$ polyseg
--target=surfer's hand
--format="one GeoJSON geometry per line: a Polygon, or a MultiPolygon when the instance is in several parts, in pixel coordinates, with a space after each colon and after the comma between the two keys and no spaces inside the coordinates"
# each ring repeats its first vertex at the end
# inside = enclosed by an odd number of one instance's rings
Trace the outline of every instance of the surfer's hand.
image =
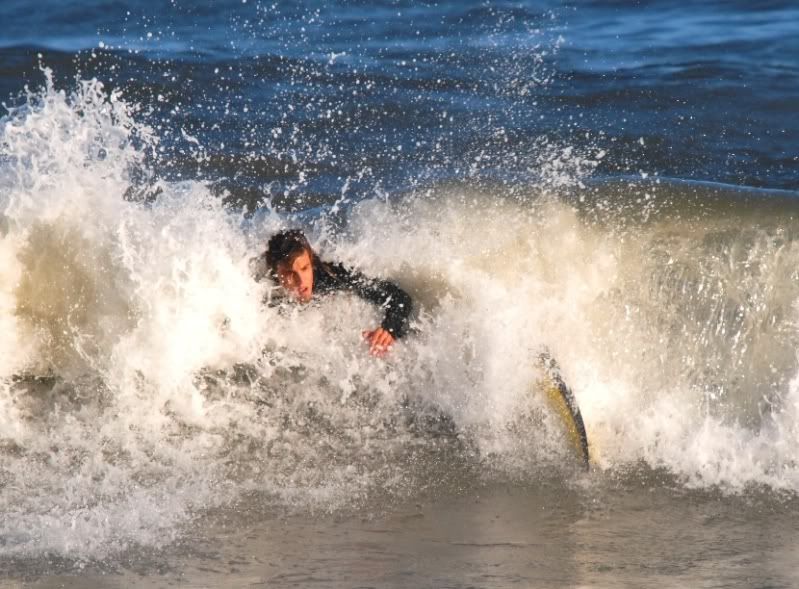
{"type": "Polygon", "coordinates": [[[364,331],[362,334],[364,338],[367,342],[370,348],[370,354],[377,357],[383,357],[388,351],[393,344],[395,339],[391,333],[381,327],[380,327],[372,331],[364,331]]]}

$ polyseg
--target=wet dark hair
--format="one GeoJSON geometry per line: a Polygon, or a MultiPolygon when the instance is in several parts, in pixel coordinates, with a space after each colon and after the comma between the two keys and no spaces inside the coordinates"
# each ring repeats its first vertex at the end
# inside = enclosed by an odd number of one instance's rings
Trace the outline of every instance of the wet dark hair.
{"type": "Polygon", "coordinates": [[[267,267],[272,276],[276,278],[278,265],[285,263],[291,264],[295,258],[307,251],[313,260],[314,254],[313,250],[303,232],[295,229],[282,231],[272,236],[269,240],[265,256],[267,267]]]}

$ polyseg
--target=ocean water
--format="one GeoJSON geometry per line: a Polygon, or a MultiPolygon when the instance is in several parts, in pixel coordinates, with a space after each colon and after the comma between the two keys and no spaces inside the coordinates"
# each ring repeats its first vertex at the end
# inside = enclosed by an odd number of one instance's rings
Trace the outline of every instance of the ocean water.
{"type": "Polygon", "coordinates": [[[0,450],[0,586],[539,587],[791,587],[797,584],[799,462],[799,9],[791,2],[708,2],[688,8],[676,2],[319,2],[45,1],[0,3],[0,450]],[[379,323],[379,311],[352,296],[333,296],[306,307],[264,304],[276,294],[270,284],[253,279],[268,236],[284,227],[302,227],[323,256],[397,282],[414,297],[413,330],[384,360],[369,357],[359,334],[379,323]],[[579,403],[591,443],[592,467],[583,473],[540,389],[536,356],[546,349],[554,356],[579,403]]]}

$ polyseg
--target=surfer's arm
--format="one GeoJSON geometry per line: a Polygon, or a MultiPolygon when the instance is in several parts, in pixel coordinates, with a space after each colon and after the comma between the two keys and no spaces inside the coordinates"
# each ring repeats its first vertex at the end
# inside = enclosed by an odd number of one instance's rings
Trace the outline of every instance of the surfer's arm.
{"type": "Polygon", "coordinates": [[[379,329],[368,333],[373,334],[382,329],[391,336],[392,340],[403,337],[408,331],[410,314],[412,310],[412,298],[402,289],[393,283],[388,281],[370,278],[358,272],[347,269],[340,265],[327,266],[328,275],[336,278],[337,286],[351,291],[360,297],[374,304],[383,310],[384,316],[379,329]]]}
{"type": "Polygon", "coordinates": [[[356,294],[380,307],[385,313],[380,327],[391,335],[395,339],[401,338],[408,332],[409,318],[412,308],[412,301],[410,296],[398,286],[388,281],[372,279],[359,274],[353,274],[356,278],[353,290],[356,294]]]}

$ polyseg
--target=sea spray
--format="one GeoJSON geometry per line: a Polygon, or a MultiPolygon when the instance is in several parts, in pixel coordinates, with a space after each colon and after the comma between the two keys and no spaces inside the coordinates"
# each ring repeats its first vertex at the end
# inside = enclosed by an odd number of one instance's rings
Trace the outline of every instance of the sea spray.
{"type": "Polygon", "coordinates": [[[600,470],[611,472],[641,463],[670,471],[691,486],[717,486],[734,493],[754,484],[796,491],[794,406],[796,369],[797,231],[793,217],[753,213],[730,194],[692,185],[585,185],[586,153],[561,151],[547,182],[433,184],[415,191],[362,199],[330,215],[324,207],[291,216],[264,209],[248,220],[199,181],[157,178],[149,167],[158,156],[156,135],[120,97],[88,81],[69,94],[48,86],[2,120],[0,174],[5,231],[0,248],[3,308],[0,466],[3,554],[13,556],[49,554],[98,559],[136,545],[160,546],[175,540],[197,516],[251,496],[266,510],[328,511],[369,505],[372,497],[405,497],[445,483],[457,488],[477,481],[530,480],[552,474],[565,485],[579,477],[558,424],[536,389],[535,357],[545,348],[555,356],[579,401],[600,470]],[[380,310],[344,293],[304,306],[288,305],[268,281],[254,281],[253,269],[269,235],[285,226],[304,227],[321,255],[397,282],[417,301],[412,333],[384,361],[369,357],[359,333],[380,323],[380,310]]]}
{"type": "Polygon", "coordinates": [[[257,330],[261,289],[249,277],[246,241],[238,230],[240,219],[225,212],[219,201],[200,184],[164,184],[157,204],[127,199],[157,143],[149,128],[132,121],[133,109],[96,82],[85,82],[72,95],[54,89],[52,83],[2,120],[2,192],[6,234],[1,245],[6,265],[3,297],[11,330],[4,334],[4,386],[3,471],[12,482],[3,488],[4,517],[2,535],[9,554],[48,551],[68,555],[102,556],[137,541],[146,545],[168,543],[193,510],[224,501],[226,482],[202,456],[213,451],[215,436],[202,432],[196,436],[181,435],[182,423],[201,424],[206,412],[194,381],[196,369],[230,362],[225,355],[238,346],[248,346],[257,330]]]}

